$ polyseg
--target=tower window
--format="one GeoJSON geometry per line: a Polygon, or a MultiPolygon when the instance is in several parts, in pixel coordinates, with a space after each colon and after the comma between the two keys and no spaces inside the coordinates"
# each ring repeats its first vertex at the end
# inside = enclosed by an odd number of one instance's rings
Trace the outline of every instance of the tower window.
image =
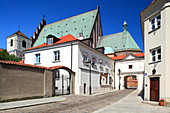
{"type": "Polygon", "coordinates": [[[10,44],[11,48],[13,45],[13,39],[11,39],[10,44]]]}
{"type": "Polygon", "coordinates": [[[22,47],[26,48],[26,41],[24,39],[22,42],[22,47]]]}

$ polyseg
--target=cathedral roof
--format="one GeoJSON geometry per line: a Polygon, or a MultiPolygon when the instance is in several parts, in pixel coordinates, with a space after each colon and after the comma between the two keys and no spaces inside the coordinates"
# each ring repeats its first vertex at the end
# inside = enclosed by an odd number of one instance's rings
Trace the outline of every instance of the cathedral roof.
{"type": "Polygon", "coordinates": [[[40,33],[38,38],[34,44],[33,46],[35,47],[36,46],[41,44],[46,43],[46,38],[49,34],[53,35],[58,38],[66,35],[69,34],[73,35],[75,37],[79,37],[79,33],[83,32],[83,36],[86,38],[89,38],[95,21],[98,11],[98,9],[94,10],[78,15],[72,17],[59,21],[49,24],[44,26],[40,33]]]}
{"type": "Polygon", "coordinates": [[[20,31],[18,31],[9,36],[7,38],[14,35],[19,35],[24,37],[28,39],[30,39],[20,31]]]}
{"type": "Polygon", "coordinates": [[[111,53],[110,50],[111,52],[110,48],[113,50],[111,51],[117,52],[121,51],[132,50],[141,51],[141,50],[134,40],[130,34],[127,30],[127,25],[126,20],[123,25],[123,32],[118,33],[104,36],[100,37],[98,43],[97,47],[104,47],[105,49],[105,54],[107,54],[111,53]],[[110,49],[107,49],[108,48],[110,49]]]}

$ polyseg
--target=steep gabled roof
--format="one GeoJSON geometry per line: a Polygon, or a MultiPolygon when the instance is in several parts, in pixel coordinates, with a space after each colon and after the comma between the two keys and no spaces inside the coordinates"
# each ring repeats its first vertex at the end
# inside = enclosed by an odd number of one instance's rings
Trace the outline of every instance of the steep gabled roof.
{"type": "Polygon", "coordinates": [[[40,45],[44,43],[46,43],[46,38],[49,34],[53,35],[57,37],[61,37],[66,35],[69,34],[73,35],[74,37],[78,37],[80,32],[83,32],[83,36],[86,38],[89,38],[95,21],[98,11],[98,9],[91,11],[75,16],[59,21],[49,24],[44,26],[39,35],[38,38],[34,44],[33,47],[40,45]]]}
{"type": "Polygon", "coordinates": [[[20,31],[18,31],[9,36],[7,38],[14,35],[19,35],[24,37],[30,40],[29,38],[20,31]]]}
{"type": "Polygon", "coordinates": [[[77,40],[79,40],[70,34],[68,34],[68,35],[60,37],[59,39],[60,40],[52,44],[48,45],[47,44],[47,43],[42,44],[31,48],[25,49],[28,50],[29,50],[43,47],[55,45],[63,43],[72,41],[77,40]]]}

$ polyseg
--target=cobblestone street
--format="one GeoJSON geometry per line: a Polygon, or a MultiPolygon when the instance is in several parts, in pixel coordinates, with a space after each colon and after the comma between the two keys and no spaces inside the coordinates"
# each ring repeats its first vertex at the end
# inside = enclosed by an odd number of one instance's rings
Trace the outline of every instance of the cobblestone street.
{"type": "Polygon", "coordinates": [[[102,108],[116,102],[129,94],[135,90],[129,89],[131,90],[128,90],[116,91],[99,95],[93,96],[89,96],[71,95],[67,95],[61,96],[67,98],[67,100],[65,101],[54,103],[45,104],[41,105],[34,106],[21,108],[13,109],[8,110],[0,111],[0,113],[24,113],[34,113],[32,112],[41,113],[50,113],[54,112],[63,113],[87,113],[92,112],[94,111],[102,108]]]}

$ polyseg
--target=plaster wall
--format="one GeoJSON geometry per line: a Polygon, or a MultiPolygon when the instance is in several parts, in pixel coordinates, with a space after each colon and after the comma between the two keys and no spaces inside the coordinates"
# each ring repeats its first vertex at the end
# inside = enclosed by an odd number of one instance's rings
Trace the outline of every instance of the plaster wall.
{"type": "Polygon", "coordinates": [[[169,58],[170,52],[169,53],[170,44],[169,46],[170,38],[169,40],[170,33],[169,35],[170,26],[169,28],[170,20],[169,22],[170,14],[170,1],[168,0],[163,0],[165,1],[158,0],[152,7],[152,5],[148,7],[148,9],[143,13],[144,27],[144,36],[145,54],[145,74],[147,75],[145,78],[145,100],[150,100],[150,78],[153,77],[158,77],[160,78],[159,85],[159,99],[164,98],[170,98],[170,90],[168,89],[170,77],[169,78],[170,71],[168,67],[169,67],[169,58]],[[158,29],[154,31],[151,31],[151,28],[150,19],[161,13],[161,27],[158,29]],[[152,57],[150,50],[157,48],[157,47],[161,47],[161,61],[159,62],[152,62],[151,55],[152,57]],[[154,75],[152,74],[152,70],[155,69],[156,69],[156,74],[154,75]]]}
{"type": "Polygon", "coordinates": [[[138,87],[137,89],[141,90],[143,89],[143,85],[144,69],[144,59],[138,59],[140,60],[136,59],[137,60],[132,59],[127,61],[126,60],[116,61],[115,64],[115,88],[118,89],[119,89],[119,74],[120,76],[120,88],[121,90],[125,89],[124,84],[125,81],[124,80],[125,77],[128,76],[136,76],[136,77],[138,81],[138,87]],[[132,65],[132,69],[129,69],[129,65],[132,65]],[[120,69],[121,71],[120,75],[118,71],[120,69]]]}

